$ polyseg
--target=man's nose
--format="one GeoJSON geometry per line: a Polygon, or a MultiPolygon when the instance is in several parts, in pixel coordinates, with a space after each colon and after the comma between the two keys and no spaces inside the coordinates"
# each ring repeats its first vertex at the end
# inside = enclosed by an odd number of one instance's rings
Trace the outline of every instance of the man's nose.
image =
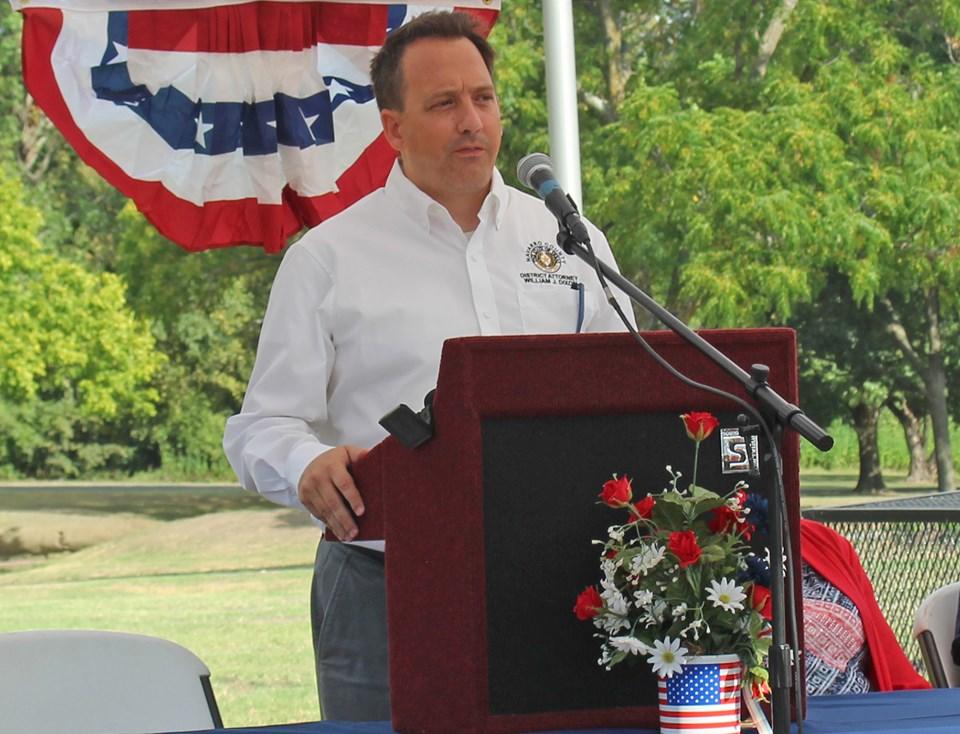
{"type": "Polygon", "coordinates": [[[459,132],[478,132],[482,127],[482,123],[480,115],[476,105],[471,99],[467,99],[461,107],[461,113],[459,121],[459,132]]]}

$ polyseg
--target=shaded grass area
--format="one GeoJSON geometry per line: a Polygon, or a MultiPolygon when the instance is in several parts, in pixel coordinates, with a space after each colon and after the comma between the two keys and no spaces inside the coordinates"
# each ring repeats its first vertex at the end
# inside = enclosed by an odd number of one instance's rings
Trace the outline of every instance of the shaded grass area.
{"type": "Polygon", "coordinates": [[[800,504],[803,509],[815,507],[863,503],[894,499],[933,493],[937,491],[936,482],[924,483],[906,482],[904,471],[884,471],[886,489],[880,492],[866,493],[854,491],[857,481],[857,472],[853,470],[829,470],[807,469],[800,472],[800,504]]]}
{"type": "Polygon", "coordinates": [[[81,513],[132,513],[160,520],[171,520],[215,512],[243,509],[274,509],[275,505],[235,485],[151,485],[78,483],[68,482],[44,484],[31,482],[0,483],[0,511],[51,511],[81,513]]]}
{"type": "Polygon", "coordinates": [[[226,726],[244,726],[318,719],[309,619],[309,590],[318,531],[288,510],[224,512],[164,523],[69,554],[47,557],[41,564],[0,574],[0,632],[52,628],[91,628],[143,633],[170,639],[194,651],[212,670],[212,682],[226,726]]]}

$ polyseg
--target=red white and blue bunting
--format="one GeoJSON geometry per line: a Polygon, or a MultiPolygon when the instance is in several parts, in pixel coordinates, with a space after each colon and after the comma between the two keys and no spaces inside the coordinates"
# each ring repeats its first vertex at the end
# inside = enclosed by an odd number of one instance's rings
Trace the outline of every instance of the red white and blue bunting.
{"type": "Polygon", "coordinates": [[[24,76],[29,92],[86,163],[129,198],[163,235],[190,251],[240,244],[257,244],[272,252],[280,250],[292,235],[337,213],[384,182],[396,155],[383,138],[369,75],[369,63],[388,32],[427,10],[457,8],[477,14],[489,29],[499,12],[500,0],[461,0],[423,4],[399,4],[359,0],[215,1],[11,0],[24,16],[23,42],[24,76]]]}

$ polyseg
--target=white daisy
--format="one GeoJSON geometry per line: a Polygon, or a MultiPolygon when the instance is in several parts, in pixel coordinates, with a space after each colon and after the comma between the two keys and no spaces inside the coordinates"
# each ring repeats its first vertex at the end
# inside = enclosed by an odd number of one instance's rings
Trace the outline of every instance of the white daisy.
{"type": "Polygon", "coordinates": [[[647,645],[633,637],[627,636],[620,636],[610,638],[610,644],[617,649],[627,653],[636,655],[641,654],[649,654],[650,649],[647,645]]]}
{"type": "Polygon", "coordinates": [[[715,580],[711,581],[711,587],[707,594],[708,600],[712,601],[715,607],[720,607],[731,612],[743,609],[743,602],[746,596],[742,588],[732,580],[725,578],[718,582],[715,580]]]}
{"type": "Polygon", "coordinates": [[[654,646],[650,651],[650,656],[646,661],[652,665],[653,672],[663,677],[670,678],[675,673],[679,673],[686,659],[687,649],[681,646],[680,638],[672,640],[668,635],[663,641],[655,640],[654,646]]]}

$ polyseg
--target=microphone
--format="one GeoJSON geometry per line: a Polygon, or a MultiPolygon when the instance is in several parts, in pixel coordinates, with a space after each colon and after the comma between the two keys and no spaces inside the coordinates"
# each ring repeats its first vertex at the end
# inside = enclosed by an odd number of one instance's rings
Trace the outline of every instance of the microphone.
{"type": "Polygon", "coordinates": [[[555,177],[551,159],[543,153],[531,153],[520,160],[517,166],[517,175],[520,181],[543,199],[548,209],[558,220],[561,225],[580,243],[589,242],[589,234],[573,200],[563,191],[555,177]]]}

